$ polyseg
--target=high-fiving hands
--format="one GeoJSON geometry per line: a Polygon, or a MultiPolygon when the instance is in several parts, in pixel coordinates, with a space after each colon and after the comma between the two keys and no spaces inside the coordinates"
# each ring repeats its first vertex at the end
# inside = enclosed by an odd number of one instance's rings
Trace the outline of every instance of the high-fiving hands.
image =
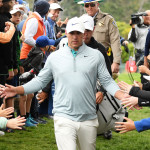
{"type": "Polygon", "coordinates": [[[4,109],[4,105],[3,103],[0,107],[0,117],[2,117],[9,118],[13,116],[11,115],[9,114],[12,114],[14,112],[14,108],[12,107],[11,107],[4,109]]]}
{"type": "Polygon", "coordinates": [[[129,93],[132,87],[132,86],[123,81],[121,81],[118,83],[118,87],[119,86],[121,90],[126,91],[124,92],[129,93]]]}
{"type": "Polygon", "coordinates": [[[17,93],[15,87],[7,84],[4,86],[0,84],[0,97],[5,99],[11,97],[15,96],[17,93]]]}
{"type": "Polygon", "coordinates": [[[117,131],[120,131],[120,133],[123,133],[131,131],[136,129],[135,124],[134,126],[134,121],[131,120],[131,119],[124,117],[124,119],[128,122],[116,122],[116,126],[115,127],[117,131]]]}

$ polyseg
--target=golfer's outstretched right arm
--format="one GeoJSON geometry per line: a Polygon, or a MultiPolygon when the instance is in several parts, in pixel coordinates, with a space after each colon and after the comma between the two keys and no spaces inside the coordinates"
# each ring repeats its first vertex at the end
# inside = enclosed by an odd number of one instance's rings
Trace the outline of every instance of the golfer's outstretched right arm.
{"type": "Polygon", "coordinates": [[[20,95],[24,94],[24,88],[22,86],[18,86],[16,87],[6,84],[5,86],[1,85],[0,86],[0,97],[5,99],[11,97],[12,97],[18,94],[22,94],[20,95]]]}

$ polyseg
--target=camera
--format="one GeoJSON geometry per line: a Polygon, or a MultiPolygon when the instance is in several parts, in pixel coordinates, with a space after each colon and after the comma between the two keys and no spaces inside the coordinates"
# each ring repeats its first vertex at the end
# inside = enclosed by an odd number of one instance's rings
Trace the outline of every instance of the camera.
{"type": "Polygon", "coordinates": [[[34,70],[32,69],[28,72],[24,72],[21,76],[20,74],[19,81],[20,85],[22,85],[28,82],[34,78],[36,76],[34,70]]]}
{"type": "Polygon", "coordinates": [[[147,13],[143,12],[139,12],[141,13],[136,13],[131,15],[132,24],[135,24],[140,25],[138,24],[143,24],[144,22],[143,16],[147,16],[147,13]]]}

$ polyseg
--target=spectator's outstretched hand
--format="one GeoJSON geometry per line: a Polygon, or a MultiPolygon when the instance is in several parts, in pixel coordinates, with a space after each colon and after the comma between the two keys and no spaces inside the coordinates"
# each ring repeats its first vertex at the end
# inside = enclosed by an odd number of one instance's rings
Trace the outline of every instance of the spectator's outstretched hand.
{"type": "Polygon", "coordinates": [[[150,55],[149,56],[148,54],[147,59],[150,60],[150,55]]]}
{"type": "Polygon", "coordinates": [[[130,97],[120,100],[123,102],[120,104],[124,105],[123,108],[128,107],[130,108],[128,109],[130,109],[138,104],[138,98],[136,97],[130,97]]]}
{"type": "Polygon", "coordinates": [[[139,65],[139,69],[140,73],[147,73],[148,69],[149,70],[145,65],[141,65],[140,67],[139,65]]]}
{"type": "Polygon", "coordinates": [[[6,86],[4,86],[0,84],[0,97],[5,99],[11,97],[15,96],[17,93],[15,87],[7,84],[4,85],[6,86]]]}
{"type": "Polygon", "coordinates": [[[143,86],[143,84],[141,82],[135,81],[134,82],[134,86],[139,87],[141,90],[143,86]]]}
{"type": "Polygon", "coordinates": [[[7,125],[5,125],[9,128],[14,129],[22,129],[21,125],[22,126],[25,125],[25,121],[26,121],[25,117],[23,117],[17,116],[19,117],[8,120],[7,125]]]}
{"type": "Polygon", "coordinates": [[[122,131],[119,133],[123,133],[131,131],[136,129],[135,124],[134,126],[134,121],[131,120],[131,119],[124,117],[124,119],[128,122],[116,122],[117,125],[115,127],[117,131],[122,131]]]}
{"type": "Polygon", "coordinates": [[[118,86],[127,93],[129,93],[132,87],[132,86],[128,84],[123,81],[122,81],[118,83],[118,86]]]}
{"type": "Polygon", "coordinates": [[[12,107],[11,107],[4,109],[4,104],[2,104],[0,108],[0,117],[2,117],[9,118],[13,116],[11,115],[10,114],[14,112],[14,108],[12,107]]]}

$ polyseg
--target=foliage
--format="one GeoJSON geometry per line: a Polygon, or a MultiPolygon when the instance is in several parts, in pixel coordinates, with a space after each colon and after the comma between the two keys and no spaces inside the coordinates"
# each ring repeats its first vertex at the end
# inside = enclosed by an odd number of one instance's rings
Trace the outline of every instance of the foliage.
{"type": "MultiPolygon", "coordinates": [[[[130,19],[131,14],[138,12],[139,8],[140,8],[141,0],[133,0],[129,1],[125,0],[104,0],[104,2],[101,2],[100,5],[101,10],[104,12],[110,13],[115,19],[116,21],[120,21],[128,23],[130,19]]],[[[79,16],[83,14],[84,12],[83,7],[79,5],[78,5],[75,3],[81,0],[62,0],[61,5],[64,9],[63,16],[62,20],[63,19],[67,17],[71,18],[75,16],[79,16]]],[[[145,1],[141,11],[149,10],[150,6],[149,0],[143,0],[145,1]]],[[[30,5],[30,9],[33,10],[33,4],[34,0],[26,0],[30,5]]]]}
{"type": "Polygon", "coordinates": [[[118,21],[119,22],[116,22],[119,29],[119,31],[120,35],[126,39],[128,39],[128,34],[131,29],[131,26],[128,24],[127,23],[118,21]]]}
{"type": "Polygon", "coordinates": [[[79,17],[79,16],[83,14],[83,11],[82,6],[78,5],[73,1],[72,0],[68,1],[69,0],[63,0],[61,4],[62,7],[64,11],[63,12],[63,18],[62,16],[63,19],[67,17],[70,18],[77,16],[79,17]]]}

